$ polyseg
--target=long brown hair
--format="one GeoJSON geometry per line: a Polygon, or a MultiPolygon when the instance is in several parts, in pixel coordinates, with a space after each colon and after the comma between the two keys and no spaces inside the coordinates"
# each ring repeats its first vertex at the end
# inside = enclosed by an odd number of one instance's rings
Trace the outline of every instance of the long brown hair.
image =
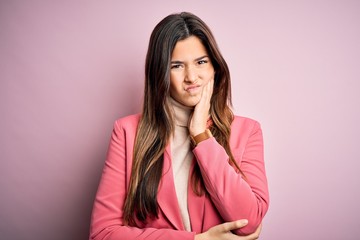
{"type": "MultiPolygon", "coordinates": [[[[215,138],[224,148],[229,156],[229,161],[237,170],[241,172],[231,152],[229,143],[230,133],[230,127],[233,120],[233,114],[231,110],[231,90],[229,69],[219,50],[215,40],[208,26],[198,17],[190,13],[182,12],[183,13],[169,15],[157,24],[150,37],[145,67],[145,83],[143,108],[135,140],[132,170],[129,187],[124,207],[124,224],[135,225],[135,217],[140,221],[145,223],[148,217],[152,218],[158,216],[157,194],[162,172],[164,156],[164,152],[174,128],[173,123],[173,118],[168,100],[170,85],[170,64],[172,52],[177,42],[192,36],[198,37],[202,42],[208,53],[215,70],[214,92],[211,101],[210,113],[212,122],[211,131],[215,138]]],[[[191,175],[192,187],[195,193],[199,195],[203,194],[205,190],[202,181],[200,170],[196,163],[194,171],[191,175]]]]}

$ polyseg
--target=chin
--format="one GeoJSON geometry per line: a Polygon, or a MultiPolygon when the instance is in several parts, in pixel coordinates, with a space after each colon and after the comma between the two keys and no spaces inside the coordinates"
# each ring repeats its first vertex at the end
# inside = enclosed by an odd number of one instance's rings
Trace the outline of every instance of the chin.
{"type": "Polygon", "coordinates": [[[201,96],[172,96],[173,99],[179,103],[185,106],[190,107],[194,107],[199,103],[201,96]]]}
{"type": "Polygon", "coordinates": [[[199,99],[188,99],[184,101],[182,101],[182,104],[188,107],[194,107],[199,103],[199,99]]]}

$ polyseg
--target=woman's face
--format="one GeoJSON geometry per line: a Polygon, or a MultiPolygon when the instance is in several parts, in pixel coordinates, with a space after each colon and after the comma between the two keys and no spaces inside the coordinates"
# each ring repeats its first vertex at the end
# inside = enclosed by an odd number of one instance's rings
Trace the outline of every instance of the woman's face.
{"type": "Polygon", "coordinates": [[[185,106],[194,107],[200,100],[203,87],[212,79],[214,78],[214,69],[206,49],[199,38],[191,36],[183,40],[177,42],[171,56],[170,87],[170,96],[185,106]]]}

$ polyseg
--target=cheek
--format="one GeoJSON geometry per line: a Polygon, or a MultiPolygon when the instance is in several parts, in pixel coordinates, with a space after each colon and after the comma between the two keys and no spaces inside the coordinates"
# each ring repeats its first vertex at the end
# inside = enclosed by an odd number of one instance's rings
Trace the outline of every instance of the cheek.
{"type": "Polygon", "coordinates": [[[215,72],[213,68],[214,67],[210,67],[206,69],[203,70],[201,74],[204,81],[208,82],[209,81],[215,77],[215,72]]]}
{"type": "Polygon", "coordinates": [[[215,74],[210,72],[206,72],[206,73],[202,75],[202,80],[203,78],[204,83],[208,83],[211,79],[214,79],[215,74]]]}
{"type": "Polygon", "coordinates": [[[182,82],[179,77],[180,76],[178,76],[175,74],[171,74],[170,77],[170,90],[175,91],[177,90],[175,89],[180,89],[181,87],[182,82]]]}
{"type": "Polygon", "coordinates": [[[171,79],[170,84],[170,94],[172,97],[178,94],[179,93],[179,89],[178,89],[179,87],[177,82],[176,81],[172,81],[171,79]]]}

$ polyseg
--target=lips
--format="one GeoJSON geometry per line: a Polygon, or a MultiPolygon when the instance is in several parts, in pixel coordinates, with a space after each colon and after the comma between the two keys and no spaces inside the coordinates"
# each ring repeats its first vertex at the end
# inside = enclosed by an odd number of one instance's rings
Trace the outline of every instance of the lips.
{"type": "Polygon", "coordinates": [[[185,88],[185,91],[189,91],[187,92],[198,90],[196,89],[200,88],[201,85],[195,84],[197,85],[190,85],[185,88]]]}

